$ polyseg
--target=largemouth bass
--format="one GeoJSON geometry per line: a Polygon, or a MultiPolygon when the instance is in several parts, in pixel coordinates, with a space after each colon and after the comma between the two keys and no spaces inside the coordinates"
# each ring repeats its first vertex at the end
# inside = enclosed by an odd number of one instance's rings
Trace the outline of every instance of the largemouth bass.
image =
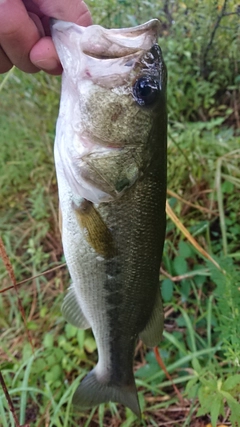
{"type": "Polygon", "coordinates": [[[166,70],[160,48],[157,44],[159,21],[153,20],[134,28],[108,30],[96,25],[84,28],[71,23],[52,20],[53,39],[63,67],[62,90],[59,116],[57,123],[55,145],[55,158],[60,204],[63,248],[72,283],[63,302],[62,311],[67,321],[79,328],[92,328],[98,348],[98,363],[79,385],[73,397],[73,403],[82,409],[97,405],[103,402],[114,401],[124,404],[140,417],[140,411],[133,371],[133,361],[136,342],[139,336],[147,346],[156,346],[161,339],[163,327],[163,313],[159,282],[159,271],[165,234],[166,162],[167,117],[166,108],[166,70]]]}

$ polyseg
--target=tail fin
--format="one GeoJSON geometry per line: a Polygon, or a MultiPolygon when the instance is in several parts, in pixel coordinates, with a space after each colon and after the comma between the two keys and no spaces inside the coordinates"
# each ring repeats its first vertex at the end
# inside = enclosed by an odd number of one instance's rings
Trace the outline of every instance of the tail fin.
{"type": "Polygon", "coordinates": [[[73,397],[73,404],[78,407],[84,409],[98,405],[105,402],[112,401],[120,403],[128,407],[141,419],[141,412],[139,404],[137,392],[133,376],[131,385],[121,386],[110,383],[106,383],[102,382],[98,379],[96,375],[95,370],[92,370],[84,379],[78,387],[73,397]]]}

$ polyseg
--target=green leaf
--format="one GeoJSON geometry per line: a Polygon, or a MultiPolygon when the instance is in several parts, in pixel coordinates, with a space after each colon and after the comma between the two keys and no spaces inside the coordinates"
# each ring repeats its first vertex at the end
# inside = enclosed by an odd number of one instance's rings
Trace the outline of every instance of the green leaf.
{"type": "Polygon", "coordinates": [[[58,365],[56,365],[52,367],[50,371],[46,372],[45,379],[46,377],[46,381],[53,382],[59,379],[62,375],[62,370],[60,366],[58,365]]]}
{"type": "Polygon", "coordinates": [[[39,358],[36,360],[35,361],[33,365],[32,371],[36,373],[42,373],[46,368],[46,362],[43,358],[39,358]]]}
{"type": "Polygon", "coordinates": [[[134,420],[135,422],[137,418],[127,407],[126,409],[126,413],[127,419],[120,425],[123,427],[132,427],[134,424],[134,420]]]}
{"type": "Polygon", "coordinates": [[[191,284],[189,280],[185,279],[181,281],[181,290],[182,298],[184,301],[187,300],[188,297],[190,293],[191,288],[191,284]]]}
{"type": "Polygon", "coordinates": [[[77,338],[78,344],[81,350],[82,349],[84,348],[85,334],[85,330],[80,330],[80,328],[77,332],[77,338]]]}
{"type": "Polygon", "coordinates": [[[186,262],[185,258],[181,256],[178,256],[174,259],[173,264],[175,272],[176,275],[180,275],[185,274],[188,270],[187,262],[186,262]]]}
{"type": "Polygon", "coordinates": [[[198,380],[199,380],[198,376],[197,376],[188,381],[188,382],[186,386],[185,390],[188,395],[188,396],[190,399],[194,399],[197,395],[197,393],[199,386],[198,380]]]}
{"type": "Polygon", "coordinates": [[[54,338],[52,333],[48,333],[44,336],[43,343],[44,347],[47,348],[52,348],[54,343],[54,338]]]}
{"type": "Polygon", "coordinates": [[[37,323],[38,322],[30,321],[28,322],[27,323],[27,328],[30,330],[38,330],[39,327],[37,323]]]}
{"type": "Polygon", "coordinates": [[[222,400],[221,396],[216,396],[211,402],[211,413],[210,411],[211,416],[211,420],[213,427],[215,427],[217,423],[219,415],[220,415],[221,406],[222,400]]]}
{"type": "Polygon", "coordinates": [[[86,338],[84,342],[84,346],[88,353],[93,353],[96,349],[97,348],[96,343],[93,337],[90,337],[86,338]]]}
{"type": "Polygon", "coordinates": [[[237,402],[234,398],[234,401],[230,400],[232,401],[227,400],[227,404],[228,404],[231,410],[230,421],[231,421],[233,426],[237,426],[239,427],[240,413],[240,406],[239,402],[237,402]]]}
{"type": "Polygon", "coordinates": [[[202,386],[199,388],[198,397],[200,405],[200,408],[198,409],[197,416],[201,416],[206,414],[210,412],[211,408],[211,402],[210,395],[211,397],[211,392],[208,386],[202,386]]]}
{"type": "Polygon", "coordinates": [[[28,343],[26,343],[23,348],[23,360],[25,360],[29,359],[29,358],[32,354],[32,348],[30,344],[28,343]]]}
{"type": "Polygon", "coordinates": [[[228,390],[228,391],[236,387],[236,386],[240,386],[240,374],[236,374],[236,375],[228,377],[224,382],[222,387],[224,390],[228,390]]]}
{"type": "Polygon", "coordinates": [[[9,362],[4,362],[0,364],[0,371],[7,370],[9,370],[13,369],[14,365],[13,363],[9,362]]]}
{"type": "Polygon", "coordinates": [[[192,365],[194,370],[198,373],[200,373],[202,368],[201,367],[201,366],[197,358],[193,358],[192,361],[192,365]]]}
{"type": "Polygon", "coordinates": [[[143,366],[139,368],[136,372],[136,377],[141,379],[145,379],[149,378],[158,372],[159,372],[159,366],[156,360],[156,358],[153,352],[151,350],[146,356],[147,363],[143,366]]]}
{"type": "Polygon", "coordinates": [[[171,300],[173,295],[173,284],[172,280],[168,279],[164,279],[162,282],[161,288],[161,292],[162,296],[164,302],[167,302],[171,300]]]}
{"type": "Polygon", "coordinates": [[[76,336],[77,335],[78,329],[74,326],[68,323],[67,323],[65,327],[66,336],[69,340],[70,339],[76,336]]]}
{"type": "Polygon", "coordinates": [[[225,180],[221,186],[223,194],[224,193],[230,194],[232,193],[234,189],[234,185],[230,182],[226,180],[226,182],[225,180]]]}
{"type": "Polygon", "coordinates": [[[187,243],[183,241],[180,241],[179,246],[179,255],[184,258],[188,258],[191,257],[194,253],[190,245],[187,243]]]}
{"type": "Polygon", "coordinates": [[[48,309],[48,307],[47,306],[43,306],[40,310],[40,317],[43,318],[47,315],[48,309]]]}

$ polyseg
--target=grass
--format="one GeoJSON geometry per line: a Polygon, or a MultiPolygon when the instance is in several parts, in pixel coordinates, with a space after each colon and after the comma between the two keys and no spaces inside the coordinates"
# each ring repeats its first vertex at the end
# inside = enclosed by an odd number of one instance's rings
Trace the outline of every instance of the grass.
{"type": "MultiPolygon", "coordinates": [[[[95,342],[90,332],[80,331],[65,322],[59,309],[70,280],[64,262],[58,224],[57,188],[52,151],[59,98],[60,79],[42,74],[28,76],[15,69],[0,79],[0,189],[0,225],[1,235],[17,281],[27,281],[18,286],[18,296],[14,289],[4,290],[12,285],[4,265],[0,260],[0,369],[12,400],[19,423],[36,427],[109,426],[171,426],[182,427],[222,423],[239,427],[239,383],[240,345],[239,312],[240,307],[239,282],[240,233],[239,218],[240,206],[239,131],[231,113],[223,114],[210,111],[206,121],[200,121],[193,113],[184,120],[183,109],[175,110],[173,87],[177,87],[171,66],[170,113],[168,167],[168,225],[162,265],[160,275],[165,313],[165,331],[159,350],[173,381],[168,380],[158,364],[153,351],[147,349],[140,343],[136,349],[135,372],[141,407],[145,413],[141,422],[130,411],[112,403],[75,415],[71,405],[71,397],[80,379],[95,365],[97,358],[95,342]],[[180,403],[173,388],[173,383],[179,388],[183,399],[180,403]],[[26,320],[26,328],[18,303],[18,297],[22,303],[26,320]],[[40,273],[50,269],[54,270],[36,277],[40,273]],[[34,352],[31,347],[27,330],[30,334],[34,352]],[[205,251],[199,252],[196,242],[205,251]]],[[[106,0],[100,13],[98,3],[90,2],[93,10],[99,11],[98,21],[105,24],[114,5],[111,19],[121,24],[124,19],[130,22],[144,18],[144,9],[139,9],[140,17],[135,17],[130,5],[125,19],[120,1],[113,4],[106,0]]],[[[0,388],[0,411],[1,427],[15,427],[16,423],[8,406],[3,392],[0,388]]],[[[169,65],[173,60],[172,51],[166,51],[169,65]]],[[[148,14],[154,7],[149,3],[148,14]]],[[[235,117],[238,113],[238,106],[234,111],[235,117]]]]}

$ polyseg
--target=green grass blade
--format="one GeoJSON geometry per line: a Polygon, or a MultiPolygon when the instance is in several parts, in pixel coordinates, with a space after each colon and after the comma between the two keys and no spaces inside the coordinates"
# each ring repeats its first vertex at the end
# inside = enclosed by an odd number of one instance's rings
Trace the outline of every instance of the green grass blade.
{"type": "Polygon", "coordinates": [[[210,348],[212,345],[212,310],[213,295],[210,295],[208,302],[207,309],[207,339],[208,347],[210,348]]]}
{"type": "Polygon", "coordinates": [[[0,84],[0,93],[7,82],[10,77],[13,73],[15,69],[15,66],[13,66],[6,74],[3,79],[1,83],[0,84]]]}
{"type": "Polygon", "coordinates": [[[2,427],[9,427],[9,425],[6,416],[7,418],[7,412],[5,408],[4,407],[3,402],[3,398],[2,400],[0,395],[0,419],[2,423],[2,427]]]}
{"type": "MultiPolygon", "coordinates": [[[[168,372],[170,373],[191,361],[194,359],[197,359],[201,357],[206,355],[213,354],[220,349],[220,345],[216,345],[218,346],[197,351],[193,353],[188,354],[188,355],[183,357],[175,362],[168,366],[167,367],[168,372]]],[[[150,382],[156,380],[156,379],[161,380],[166,375],[161,371],[157,373],[148,378],[149,383],[150,382]]]]}
{"type": "Polygon", "coordinates": [[[173,335],[165,331],[163,331],[163,337],[165,338],[175,346],[180,352],[180,353],[187,354],[187,351],[185,346],[173,335]]]}
{"type": "Polygon", "coordinates": [[[223,197],[221,185],[221,176],[222,158],[221,158],[217,160],[216,176],[215,180],[216,184],[216,188],[218,204],[219,212],[220,224],[222,235],[222,239],[223,251],[224,255],[228,255],[228,249],[226,231],[226,227],[224,210],[223,197]]]}
{"type": "Polygon", "coordinates": [[[20,401],[20,423],[22,426],[25,422],[25,418],[27,401],[27,388],[30,374],[31,370],[32,364],[35,358],[35,355],[32,355],[26,365],[26,367],[23,379],[22,387],[22,391],[20,401]]]}

